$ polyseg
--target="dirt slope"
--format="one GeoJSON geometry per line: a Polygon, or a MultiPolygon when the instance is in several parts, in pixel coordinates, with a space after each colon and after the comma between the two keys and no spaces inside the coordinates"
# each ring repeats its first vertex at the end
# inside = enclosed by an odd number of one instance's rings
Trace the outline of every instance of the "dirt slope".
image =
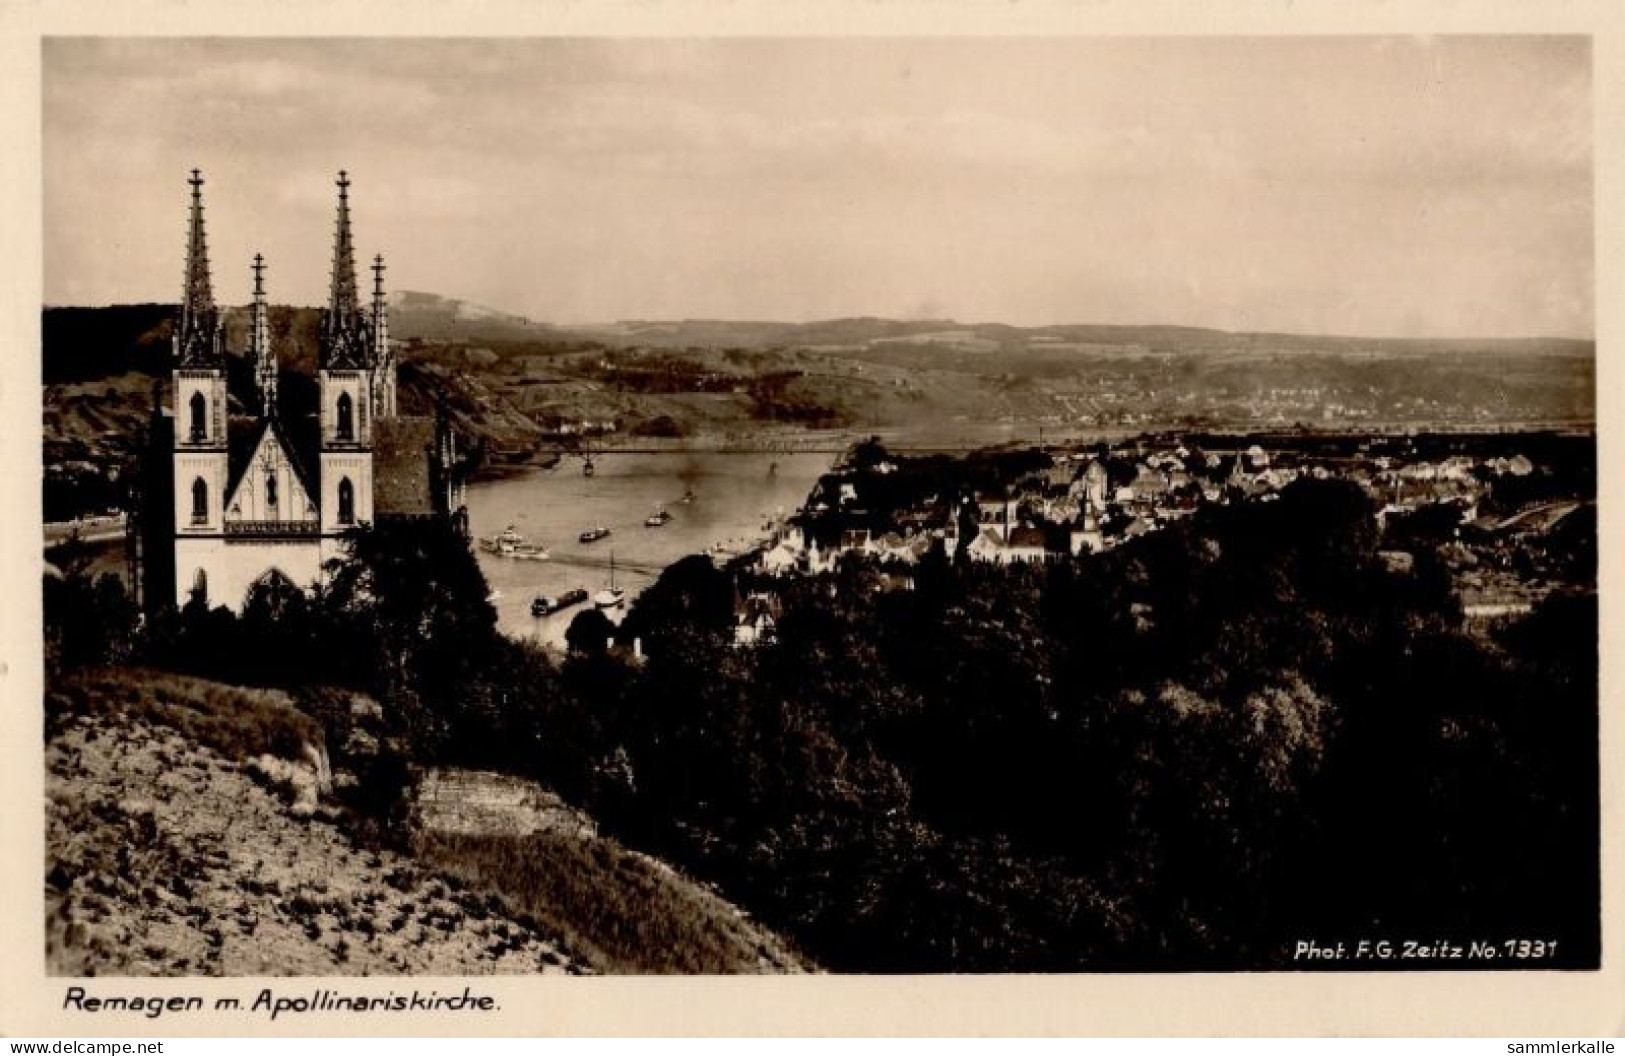
{"type": "Polygon", "coordinates": [[[318,818],[299,819],[281,797],[253,779],[248,769],[167,729],[119,716],[78,716],[47,745],[47,966],[52,973],[72,975],[417,974],[557,973],[584,969],[555,943],[507,913],[499,900],[456,888],[396,853],[358,849],[336,826],[318,818]]]}
{"type": "MultiPolygon", "coordinates": [[[[59,677],[47,697],[45,882],[48,970],[65,975],[219,975],[575,973],[771,973],[804,971],[812,967],[780,938],[705,885],[598,832],[595,822],[539,784],[496,773],[435,769],[423,772],[415,807],[395,851],[358,845],[331,789],[355,778],[330,772],[324,728],[281,690],[237,686],[158,670],[108,666],[59,677]]],[[[357,697],[350,718],[375,716],[379,705],[357,697]]]]}

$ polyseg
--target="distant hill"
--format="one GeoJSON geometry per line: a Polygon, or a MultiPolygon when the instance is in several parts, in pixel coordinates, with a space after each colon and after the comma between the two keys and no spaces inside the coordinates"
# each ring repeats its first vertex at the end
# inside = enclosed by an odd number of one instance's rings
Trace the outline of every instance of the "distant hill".
{"type": "Polygon", "coordinates": [[[390,297],[390,327],[392,336],[437,341],[467,340],[476,342],[534,340],[563,335],[559,328],[470,302],[417,291],[398,291],[390,297]]]}
{"type": "MultiPolygon", "coordinates": [[[[602,325],[558,326],[470,302],[419,291],[399,291],[391,296],[390,327],[394,339],[499,344],[595,341],[611,347],[686,348],[806,348],[829,352],[858,351],[892,343],[960,351],[1011,351],[1252,352],[1413,355],[1446,354],[1595,357],[1595,341],[1552,337],[1423,339],[1229,331],[1181,326],[1074,324],[1021,327],[995,323],[964,324],[948,319],[910,320],[858,317],[796,323],[761,320],[631,320],[602,325]]],[[[146,304],[97,308],[46,308],[43,317],[45,383],[90,380],[132,370],[150,374],[167,373],[174,305],[146,304]]],[[[272,307],[273,340],[288,365],[305,372],[313,365],[319,308],[272,307]]],[[[224,310],[229,348],[247,345],[248,309],[242,306],[224,310]]]]}
{"type": "MultiPolygon", "coordinates": [[[[929,429],[971,436],[977,423],[1049,433],[1128,429],[1313,426],[1336,428],[1497,427],[1592,421],[1595,409],[1595,342],[1569,339],[1406,339],[1234,332],[1175,326],[1059,325],[1035,327],[859,317],[801,323],[693,319],[560,327],[432,292],[400,291],[392,296],[391,335],[399,344],[402,411],[425,415],[441,401],[485,466],[533,462],[589,427],[635,437],[715,437],[781,429],[929,429]]],[[[150,407],[152,380],[168,376],[173,305],[134,305],[103,308],[47,308],[43,318],[44,421],[48,463],[115,461],[138,433],[150,407]]],[[[287,374],[286,399],[311,397],[320,313],[315,307],[272,307],[272,339],[287,374]]],[[[223,313],[234,384],[246,379],[249,309],[238,305],[223,313]]]]}
{"type": "Polygon", "coordinates": [[[1212,328],[1156,325],[1066,324],[1025,327],[999,323],[961,323],[951,319],[899,320],[868,316],[801,322],[691,318],[670,320],[633,319],[601,324],[565,325],[542,322],[472,302],[421,291],[399,291],[391,296],[391,334],[400,339],[494,343],[594,341],[611,347],[644,347],[654,349],[727,348],[751,349],[808,348],[823,351],[856,350],[890,342],[937,345],[982,351],[1073,347],[1077,351],[1120,349],[1149,352],[1266,351],[1325,353],[1367,352],[1402,355],[1486,353],[1491,354],[1593,356],[1595,341],[1550,337],[1506,338],[1406,338],[1226,331],[1212,328]]]}
{"type": "Polygon", "coordinates": [[[715,347],[806,347],[829,351],[862,348],[888,342],[929,343],[985,350],[1074,346],[1079,351],[1121,348],[1151,352],[1244,351],[1284,351],[1318,353],[1368,352],[1401,355],[1452,353],[1594,356],[1595,341],[1540,337],[1509,339],[1484,338],[1420,339],[1227,331],[1179,326],[1075,324],[1023,327],[994,323],[964,324],[944,319],[899,321],[868,316],[801,323],[714,320],[626,321],[606,326],[569,328],[569,332],[613,344],[638,344],[656,348],[715,347]]]}
{"type": "Polygon", "coordinates": [[[42,374],[45,385],[95,380],[132,372],[157,376],[170,370],[171,338],[175,306],[161,303],[90,308],[46,308],[42,316],[42,374]]]}

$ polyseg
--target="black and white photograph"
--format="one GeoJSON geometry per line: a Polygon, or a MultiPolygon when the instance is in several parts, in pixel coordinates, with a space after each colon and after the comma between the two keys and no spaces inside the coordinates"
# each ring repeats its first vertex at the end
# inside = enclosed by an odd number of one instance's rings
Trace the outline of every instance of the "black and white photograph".
{"type": "MultiPolygon", "coordinates": [[[[1576,34],[389,37],[45,35],[40,43],[39,349],[40,446],[39,625],[43,680],[42,948],[17,953],[53,980],[339,977],[724,976],[1594,973],[1603,966],[1596,160],[1592,37],[1576,34]]],[[[348,1010],[344,987],[297,998],[348,1010]]]]}

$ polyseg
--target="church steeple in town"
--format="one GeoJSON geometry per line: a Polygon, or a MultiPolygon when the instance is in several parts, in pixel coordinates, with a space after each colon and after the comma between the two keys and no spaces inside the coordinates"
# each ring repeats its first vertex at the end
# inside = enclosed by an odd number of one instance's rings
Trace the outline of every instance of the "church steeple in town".
{"type": "Polygon", "coordinates": [[[189,216],[187,255],[181,306],[173,338],[175,362],[182,367],[219,367],[223,358],[223,344],[217,309],[213,297],[205,230],[202,194],[203,179],[200,171],[194,168],[188,181],[192,189],[189,216]]]}
{"type": "MultiPolygon", "coordinates": [[[[350,532],[381,519],[442,517],[466,536],[460,464],[448,421],[396,414],[396,359],[388,337],[384,259],[358,257],[350,212],[348,172],[338,172],[329,293],[317,327],[315,406],[295,415],[281,404],[280,380],[280,338],[272,335],[265,255],[255,252],[248,263],[252,280],[242,352],[247,370],[228,379],[223,308],[216,304],[205,235],[201,173],[192,171],[185,284],[175,318],[172,386],[162,409],[157,391],[136,516],[139,551],[133,573],[151,613],[188,604],[240,606],[265,584],[319,585],[334,559],[344,556],[350,532]],[[368,288],[358,286],[358,264],[372,271],[368,288]]],[[[301,384],[298,402],[308,407],[309,388],[301,384]]]]}
{"type": "Polygon", "coordinates": [[[329,301],[323,320],[322,347],[325,361],[336,366],[359,367],[368,351],[363,331],[366,325],[360,307],[348,196],[350,180],[346,171],[340,170],[337,181],[338,199],[329,301]]]}
{"type": "Polygon", "coordinates": [[[373,371],[373,413],[381,418],[396,414],[396,371],[388,335],[387,300],[384,288],[383,276],[386,269],[382,255],[376,255],[372,267],[374,282],[369,323],[372,343],[371,352],[371,364],[373,371]]]}
{"type": "Polygon", "coordinates": [[[374,274],[374,282],[372,307],[375,318],[383,311],[385,298],[383,277],[386,267],[382,254],[376,256],[371,268],[374,274]]]}
{"type": "Polygon", "coordinates": [[[374,284],[372,296],[370,319],[373,343],[372,352],[373,365],[381,368],[388,357],[387,306],[383,282],[383,276],[386,269],[382,255],[378,255],[371,266],[374,276],[374,284]]]}
{"type": "Polygon", "coordinates": [[[267,417],[274,417],[277,412],[278,363],[270,342],[268,315],[263,278],[265,267],[263,255],[256,253],[253,262],[254,284],[250,342],[250,358],[263,412],[267,417]]]}
{"type": "Polygon", "coordinates": [[[349,179],[346,171],[341,170],[338,175],[337,184],[339,190],[329,308],[336,318],[346,322],[359,312],[359,307],[353,245],[348,198],[349,179]]]}

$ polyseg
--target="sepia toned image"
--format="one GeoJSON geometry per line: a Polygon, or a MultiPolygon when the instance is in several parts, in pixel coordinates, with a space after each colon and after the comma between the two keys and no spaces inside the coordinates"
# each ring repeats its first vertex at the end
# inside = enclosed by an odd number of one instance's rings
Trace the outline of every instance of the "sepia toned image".
{"type": "Polygon", "coordinates": [[[44,972],[52,977],[1142,973],[1598,970],[1602,963],[1597,382],[1592,40],[1559,35],[1335,37],[350,38],[46,36],[41,51],[44,972]]]}

